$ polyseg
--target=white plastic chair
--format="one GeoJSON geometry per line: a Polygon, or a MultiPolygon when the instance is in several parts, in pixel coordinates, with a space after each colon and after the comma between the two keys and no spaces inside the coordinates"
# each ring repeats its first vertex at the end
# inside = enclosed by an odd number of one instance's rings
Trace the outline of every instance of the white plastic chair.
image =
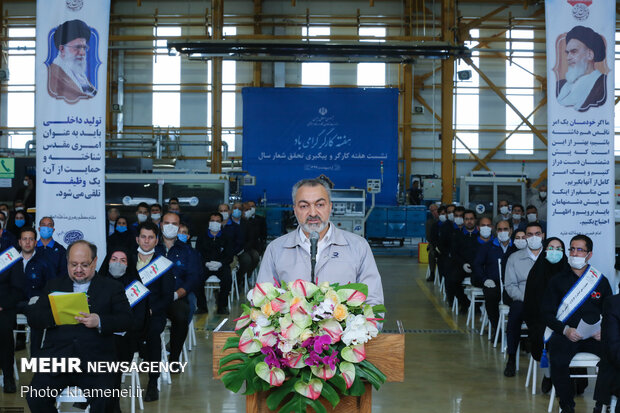
{"type": "Polygon", "coordinates": [[[197,346],[196,334],[193,319],[191,319],[188,328],[188,337],[186,341],[187,343],[187,349],[190,351],[197,346]]]}
{"type": "MultiPolygon", "coordinates": [[[[81,389],[73,386],[71,388],[71,392],[69,392],[69,387],[65,388],[60,395],[56,397],[56,406],[58,413],[62,413],[61,408],[61,403],[86,403],[87,401],[86,397],[83,396],[81,389]]],[[[90,412],[90,405],[83,411],[90,412]]]]}
{"type": "Polygon", "coordinates": [[[526,389],[529,385],[530,381],[531,378],[532,382],[532,395],[536,394],[537,373],[539,366],[539,362],[537,362],[531,355],[530,358],[529,365],[525,385],[526,389]]]}
{"type": "Polygon", "coordinates": [[[471,285],[465,289],[465,291],[470,301],[470,305],[468,310],[468,314],[467,318],[466,325],[469,326],[471,321],[471,328],[475,330],[475,309],[477,303],[484,303],[484,296],[482,288],[475,287],[471,285]]]}
{"type": "MultiPolygon", "coordinates": [[[[569,368],[591,368],[595,370],[593,374],[588,373],[584,374],[570,374],[570,378],[596,378],[598,373],[597,365],[600,360],[599,357],[591,353],[580,352],[575,355],[569,364],[569,368]]],[[[552,411],[555,398],[555,388],[556,387],[552,386],[548,408],[549,413],[552,411]]]]}
{"type": "MultiPolygon", "coordinates": [[[[121,377],[121,382],[124,383],[126,377],[129,377],[131,381],[131,413],[135,413],[135,404],[136,398],[138,399],[139,409],[144,410],[140,380],[138,372],[134,370],[134,371],[123,373],[121,377]]],[[[135,351],[133,358],[132,363],[139,363],[139,353],[135,351]]]]}

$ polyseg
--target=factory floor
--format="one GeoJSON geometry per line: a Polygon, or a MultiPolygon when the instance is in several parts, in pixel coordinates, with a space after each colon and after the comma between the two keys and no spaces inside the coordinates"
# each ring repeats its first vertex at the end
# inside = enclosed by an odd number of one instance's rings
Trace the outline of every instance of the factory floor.
{"type": "MultiPolygon", "coordinates": [[[[384,329],[390,332],[397,331],[397,319],[402,322],[406,338],[405,383],[387,383],[372,396],[373,412],[393,413],[406,412],[438,413],[453,412],[471,413],[488,412],[546,412],[549,396],[540,394],[540,373],[538,377],[537,395],[533,395],[525,386],[529,355],[522,352],[520,360],[520,370],[514,378],[503,377],[504,355],[483,336],[465,327],[466,313],[455,317],[443,302],[437,288],[431,283],[424,281],[426,266],[417,263],[417,259],[408,257],[377,257],[377,263],[382,276],[388,314],[384,329]]],[[[187,372],[172,377],[172,385],[163,384],[159,402],[144,403],[144,412],[245,412],[245,397],[229,392],[219,381],[212,379],[212,336],[209,332],[223,320],[221,316],[196,315],[194,319],[198,344],[189,354],[191,364],[187,372]]],[[[7,407],[27,407],[25,400],[19,396],[19,386],[30,383],[30,375],[23,374],[18,381],[18,395],[0,394],[0,411],[7,407]]],[[[577,412],[591,412],[594,405],[592,398],[594,383],[592,379],[584,395],[576,397],[577,412]]],[[[124,412],[130,412],[129,399],[120,401],[124,412]]],[[[63,411],[80,411],[63,404],[63,411]]],[[[27,355],[24,350],[16,354],[22,358],[27,355]]],[[[143,375],[142,383],[145,388],[147,379],[143,375]]],[[[478,318],[476,328],[481,327],[478,318]]],[[[558,409],[556,400],[554,412],[558,409]]]]}

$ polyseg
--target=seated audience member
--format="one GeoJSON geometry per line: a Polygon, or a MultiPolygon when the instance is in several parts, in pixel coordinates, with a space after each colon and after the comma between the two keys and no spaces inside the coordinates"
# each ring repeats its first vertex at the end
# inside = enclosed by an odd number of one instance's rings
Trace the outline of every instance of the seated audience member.
{"type": "MultiPolygon", "coordinates": [[[[45,257],[44,253],[35,249],[36,241],[36,231],[32,228],[23,228],[20,233],[18,242],[21,250],[20,254],[22,258],[21,262],[11,268],[17,278],[21,280],[23,293],[26,302],[21,303],[18,307],[19,312],[25,312],[25,308],[27,301],[34,297],[39,297],[43,292],[45,286],[51,279],[59,277],[49,260],[45,257]]],[[[31,330],[31,355],[36,357],[40,349],[43,335],[43,331],[33,327],[31,330]]],[[[18,344],[17,349],[25,347],[25,333],[20,333],[17,337],[18,344]]]]}
{"type": "MultiPolygon", "coordinates": [[[[159,277],[146,286],[151,293],[146,298],[150,317],[147,328],[146,341],[145,362],[159,362],[161,358],[161,335],[166,325],[166,310],[173,301],[175,289],[175,280],[171,270],[163,272],[159,270],[159,277]]],[[[138,244],[137,253],[135,257],[136,267],[140,275],[140,270],[148,271],[149,265],[160,258],[165,252],[164,247],[158,246],[159,234],[159,228],[151,222],[143,222],[138,227],[138,236],[135,242],[138,244]]],[[[148,402],[158,400],[159,396],[158,385],[159,372],[149,372],[149,379],[144,400],[148,402]]]]}
{"type": "Polygon", "coordinates": [[[39,222],[39,230],[40,238],[36,245],[37,253],[45,257],[57,277],[64,277],[67,273],[66,249],[52,238],[54,231],[54,220],[50,217],[43,217],[39,222]]]}
{"type": "Polygon", "coordinates": [[[138,204],[135,214],[136,214],[137,221],[133,223],[130,227],[131,232],[137,237],[138,235],[138,228],[139,224],[146,222],[150,217],[149,213],[150,209],[148,204],[146,202],[142,202],[138,204]]]}
{"type": "MultiPolygon", "coordinates": [[[[436,238],[432,232],[437,230],[434,224],[439,221],[438,204],[431,204],[429,207],[429,216],[425,223],[425,230],[427,243],[427,248],[429,271],[429,276],[426,280],[430,282],[434,281],[435,272],[436,268],[436,262],[437,258],[436,256],[435,247],[431,241],[436,241],[436,238]]],[[[444,209],[444,220],[445,218],[445,207],[444,209]]]]}
{"type": "Polygon", "coordinates": [[[570,268],[558,274],[550,280],[543,298],[541,312],[546,325],[550,329],[545,332],[544,338],[547,344],[552,381],[560,401],[561,412],[575,412],[574,389],[569,374],[569,363],[578,352],[586,352],[601,356],[602,351],[600,330],[591,337],[583,337],[577,332],[577,327],[581,321],[590,324],[595,324],[601,319],[604,301],[613,294],[610,285],[605,276],[588,263],[593,254],[593,241],[585,235],[575,235],[570,242],[568,264],[570,268]]]}
{"type": "MultiPolygon", "coordinates": [[[[27,402],[32,412],[51,412],[55,410],[55,397],[45,397],[45,389],[56,389],[61,390],[68,386],[77,386],[81,388],[106,390],[114,387],[114,378],[112,374],[86,372],[86,363],[91,362],[116,360],[114,333],[131,330],[132,322],[132,313],[122,285],[97,274],[97,246],[86,241],[77,241],[69,246],[67,253],[68,275],[51,280],[38,300],[28,306],[27,315],[30,327],[42,330],[46,329],[45,342],[39,357],[75,357],[80,359],[83,373],[35,373],[30,386],[34,390],[27,395],[27,402]],[[51,292],[74,292],[87,293],[90,313],[75,317],[79,324],[73,325],[56,325],[52,313],[48,296],[51,292]],[[33,397],[34,392],[43,390],[44,397],[33,397]]],[[[103,397],[87,398],[92,413],[105,412],[107,399],[103,397]]]]}
{"type": "MultiPolygon", "coordinates": [[[[130,304],[132,316],[132,324],[130,329],[128,329],[124,335],[114,335],[116,354],[117,360],[121,362],[131,362],[140,342],[144,336],[147,323],[147,316],[148,308],[146,299],[137,300],[140,297],[135,297],[135,303],[132,295],[132,300],[130,304]]],[[[132,261],[133,256],[129,251],[119,247],[111,247],[108,252],[100,269],[99,274],[104,277],[120,283],[125,290],[136,281],[140,281],[136,268],[136,263],[132,261]]],[[[108,411],[115,412],[120,412],[120,401],[118,397],[110,397],[108,411]]],[[[121,384],[122,373],[120,372],[115,374],[114,387],[120,390],[121,384]]]]}
{"type": "MultiPolygon", "coordinates": [[[[536,361],[540,362],[542,351],[544,346],[543,337],[545,329],[545,322],[541,315],[541,308],[547,286],[550,280],[557,274],[565,271],[569,269],[568,262],[565,252],[565,247],[563,242],[558,238],[552,237],[546,239],[543,243],[543,256],[536,261],[529,273],[526,284],[523,305],[523,319],[528,327],[528,333],[530,344],[531,355],[536,361]]],[[[541,386],[543,393],[548,393],[551,389],[551,381],[548,369],[543,369],[544,375],[541,386]]]]}
{"type": "Polygon", "coordinates": [[[450,291],[450,295],[458,299],[458,304],[463,312],[467,311],[470,303],[464,291],[463,281],[467,277],[471,277],[473,270],[473,264],[478,245],[489,241],[491,236],[490,230],[491,220],[488,218],[483,218],[484,222],[484,226],[488,228],[485,239],[481,239],[482,236],[476,224],[476,213],[470,209],[463,212],[463,219],[464,225],[460,230],[453,233],[450,252],[451,260],[451,268],[446,281],[446,291],[450,291]]]}
{"type": "Polygon", "coordinates": [[[511,216],[509,208],[509,204],[507,200],[500,200],[498,204],[498,215],[496,215],[493,219],[493,223],[494,227],[499,221],[509,221],[511,218],[511,216]]]}
{"type": "Polygon", "coordinates": [[[218,207],[218,211],[222,217],[223,232],[233,241],[233,253],[236,257],[243,252],[243,243],[244,245],[243,234],[241,228],[241,222],[240,218],[234,221],[230,212],[230,208],[228,204],[220,204],[218,207]]]}
{"type": "MultiPolygon", "coordinates": [[[[620,413],[620,295],[613,295],[605,300],[603,308],[603,314],[601,334],[602,349],[602,353],[598,380],[604,379],[601,384],[600,395],[595,394],[595,399],[603,404],[610,405],[612,395],[616,396],[618,400],[615,409],[615,413],[620,413]]],[[[597,381],[597,391],[599,386],[597,381]]]]}
{"type": "Polygon", "coordinates": [[[13,219],[9,223],[9,231],[14,234],[18,234],[21,229],[25,227],[30,227],[31,225],[30,217],[25,213],[27,212],[23,211],[15,211],[13,214],[13,219]]]}
{"type": "Polygon", "coordinates": [[[116,221],[115,232],[107,238],[107,247],[108,251],[114,248],[120,248],[124,249],[128,251],[135,251],[137,247],[135,239],[136,239],[131,232],[128,227],[129,227],[127,218],[123,216],[119,216],[116,221]]]}
{"type": "MultiPolygon", "coordinates": [[[[13,212],[21,211],[26,212],[26,210],[24,202],[20,199],[16,199],[13,204],[13,212]]],[[[14,213],[13,214],[14,216],[14,213]]]]}
{"type": "Polygon", "coordinates": [[[17,242],[17,238],[7,229],[8,223],[8,212],[3,212],[5,211],[0,210],[0,229],[2,229],[1,233],[0,238],[6,241],[10,245],[17,248],[18,246],[17,242]]]}
{"type": "Polygon", "coordinates": [[[106,236],[108,236],[112,235],[115,231],[116,222],[119,217],[120,214],[118,208],[114,207],[110,207],[107,212],[106,221],[106,236]]]}
{"type": "MultiPolygon", "coordinates": [[[[450,271],[451,271],[451,251],[452,237],[455,232],[460,231],[463,227],[463,214],[465,210],[462,206],[457,207],[453,205],[447,205],[446,210],[447,222],[439,228],[439,249],[440,253],[438,262],[439,266],[440,277],[447,283],[450,271]]],[[[454,298],[452,291],[446,291],[448,304],[451,306],[454,298]]]]}
{"type": "Polygon", "coordinates": [[[514,235],[519,230],[525,231],[525,228],[527,224],[527,221],[525,217],[524,210],[523,206],[519,204],[514,204],[512,208],[511,216],[510,221],[514,235]]]}
{"type": "Polygon", "coordinates": [[[539,223],[533,222],[528,224],[525,231],[527,242],[527,247],[512,254],[508,259],[506,267],[505,284],[505,290],[512,300],[508,317],[507,326],[507,350],[508,358],[504,373],[505,377],[513,377],[516,373],[516,365],[517,349],[520,338],[521,327],[523,320],[523,303],[527,279],[531,269],[541,253],[542,249],[542,245],[545,235],[539,223]]]}
{"type": "Polygon", "coordinates": [[[8,204],[6,203],[0,203],[0,212],[4,212],[5,216],[8,218],[10,215],[10,209],[8,204]]]}
{"type": "Polygon", "coordinates": [[[536,207],[532,205],[528,205],[526,208],[526,214],[528,223],[534,222],[538,222],[545,233],[546,233],[546,221],[540,219],[537,208],[536,207]]]}
{"type": "Polygon", "coordinates": [[[244,214],[246,218],[250,223],[254,223],[257,229],[257,236],[256,249],[260,256],[263,254],[266,247],[267,239],[267,226],[265,217],[260,215],[256,215],[256,203],[253,201],[248,201],[246,204],[250,212],[245,211],[244,214]]]}
{"type": "Polygon", "coordinates": [[[188,228],[192,225],[191,219],[189,215],[182,212],[181,209],[180,202],[179,204],[178,198],[171,198],[169,201],[168,207],[168,211],[166,212],[169,212],[177,214],[180,218],[182,223],[187,224],[188,228]]]}
{"type": "MultiPolygon", "coordinates": [[[[189,304],[189,317],[190,323],[196,311],[197,301],[195,291],[199,291],[201,288],[204,292],[204,282],[201,283],[202,270],[201,263],[201,257],[197,250],[192,246],[191,241],[191,235],[188,226],[184,223],[180,223],[177,238],[178,240],[188,245],[190,249],[197,266],[198,270],[198,280],[194,291],[190,291],[187,295],[189,304]]],[[[203,312],[199,312],[202,314],[203,312]]]]}
{"type": "Polygon", "coordinates": [[[507,259],[511,252],[512,243],[511,238],[512,232],[508,220],[499,220],[495,226],[495,230],[497,237],[490,242],[480,245],[477,251],[473,266],[474,275],[471,279],[477,279],[476,284],[482,285],[485,302],[485,306],[491,326],[492,334],[494,336],[497,328],[499,317],[499,304],[501,300],[500,277],[500,269],[498,265],[498,260],[501,260],[502,274],[503,275],[507,259]]]}
{"type": "MultiPolygon", "coordinates": [[[[19,302],[23,299],[23,280],[13,268],[22,266],[21,262],[17,261],[12,264],[10,262],[0,269],[0,367],[3,373],[3,393],[16,393],[16,387],[13,368],[15,348],[13,330],[16,320],[17,307],[19,302]]],[[[5,239],[0,239],[0,249],[3,251],[12,247],[5,239]]]]}
{"type": "MultiPolygon", "coordinates": [[[[203,273],[201,286],[204,286],[204,281],[214,274],[220,281],[220,287],[217,299],[218,314],[228,314],[227,305],[228,296],[230,292],[232,283],[232,278],[230,264],[233,258],[233,240],[225,234],[222,228],[222,216],[218,213],[212,213],[210,216],[208,231],[205,235],[198,238],[197,245],[197,250],[200,254],[202,259],[202,266],[207,269],[203,273]]],[[[203,287],[196,290],[198,305],[198,309],[206,309],[207,305],[203,287]]]]}
{"type": "Polygon", "coordinates": [[[161,227],[160,222],[161,222],[162,212],[162,208],[160,204],[155,203],[150,206],[150,219],[153,223],[159,227],[161,227]]]}
{"type": "Polygon", "coordinates": [[[547,220],[547,186],[544,182],[539,185],[538,189],[538,193],[532,196],[529,200],[529,204],[533,206],[537,209],[538,213],[538,218],[542,221],[547,220]]]}

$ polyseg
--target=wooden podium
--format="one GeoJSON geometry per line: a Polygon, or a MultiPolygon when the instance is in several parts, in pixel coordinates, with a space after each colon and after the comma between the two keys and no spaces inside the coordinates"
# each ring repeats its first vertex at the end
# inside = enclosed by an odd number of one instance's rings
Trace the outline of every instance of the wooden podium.
{"type": "MultiPolygon", "coordinates": [[[[405,338],[403,334],[380,334],[366,344],[366,359],[371,362],[386,375],[386,382],[404,382],[404,370],[405,338]]],[[[323,398],[318,398],[329,412],[348,413],[370,413],[372,408],[372,387],[369,383],[365,383],[366,389],[365,394],[359,397],[347,396],[342,397],[340,402],[335,409],[323,398]]],[[[235,332],[213,332],[213,377],[218,380],[222,375],[218,375],[219,361],[225,355],[238,351],[234,349],[229,349],[224,352],[222,350],[228,337],[235,336],[235,332]]],[[[265,413],[270,412],[266,405],[267,392],[260,392],[255,394],[246,396],[246,413],[265,413]]]]}

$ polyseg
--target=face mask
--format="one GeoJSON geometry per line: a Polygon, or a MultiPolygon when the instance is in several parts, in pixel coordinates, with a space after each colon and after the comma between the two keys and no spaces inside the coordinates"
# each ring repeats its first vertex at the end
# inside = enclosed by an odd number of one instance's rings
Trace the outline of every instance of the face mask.
{"type": "Polygon", "coordinates": [[[46,239],[47,239],[51,238],[54,231],[54,229],[50,227],[40,227],[39,231],[41,238],[46,239]]]}
{"type": "Polygon", "coordinates": [[[537,214],[533,214],[534,213],[530,214],[527,214],[528,223],[529,222],[535,222],[537,219],[537,214]]]}
{"type": "Polygon", "coordinates": [[[140,246],[137,249],[138,253],[142,254],[143,255],[151,255],[153,253],[154,249],[154,248],[148,251],[143,250],[140,246]]]}
{"type": "Polygon", "coordinates": [[[542,238],[538,236],[533,236],[527,239],[527,243],[528,247],[532,250],[536,250],[541,248],[542,244],[542,238]]]}
{"type": "Polygon", "coordinates": [[[165,224],[162,229],[162,233],[166,239],[172,239],[177,237],[178,230],[178,226],[171,224],[165,224]]]}
{"type": "Polygon", "coordinates": [[[127,226],[117,225],[116,227],[116,231],[120,233],[123,233],[127,231],[127,226]]]}
{"type": "Polygon", "coordinates": [[[571,267],[575,269],[582,269],[586,264],[586,257],[570,256],[568,258],[568,262],[570,266],[571,267]]]}
{"type": "Polygon", "coordinates": [[[176,210],[170,210],[168,211],[177,215],[180,215],[180,211],[176,210]]]}
{"type": "Polygon", "coordinates": [[[24,179],[23,184],[24,186],[28,186],[29,185],[29,181],[25,180],[24,179]]]}
{"type": "Polygon", "coordinates": [[[248,219],[252,218],[253,214],[251,208],[250,210],[246,210],[244,213],[245,218],[248,219]]]}
{"type": "Polygon", "coordinates": [[[15,211],[23,211],[24,209],[24,207],[20,206],[19,207],[15,207],[15,211]]]}
{"type": "Polygon", "coordinates": [[[547,195],[547,192],[543,192],[545,191],[539,193],[541,199],[545,199],[547,195]]]}
{"type": "Polygon", "coordinates": [[[125,274],[127,267],[128,266],[120,262],[111,262],[109,265],[109,273],[115,278],[119,278],[125,274]]]}
{"type": "Polygon", "coordinates": [[[454,213],[448,213],[447,218],[450,221],[454,221],[454,213]]]}
{"type": "Polygon", "coordinates": [[[454,219],[454,223],[458,226],[459,226],[463,225],[464,221],[464,218],[462,217],[455,217],[454,219]]]}
{"type": "Polygon", "coordinates": [[[137,214],[137,218],[139,223],[142,223],[146,221],[148,217],[146,214],[137,214]]]}
{"type": "Polygon", "coordinates": [[[500,242],[506,242],[509,240],[510,236],[510,235],[509,231],[502,231],[497,233],[497,236],[500,242]]]}
{"type": "Polygon", "coordinates": [[[161,214],[157,213],[153,214],[151,214],[151,219],[155,221],[159,220],[161,218],[161,214]]]}
{"type": "Polygon", "coordinates": [[[181,242],[186,243],[187,243],[188,239],[188,235],[186,234],[177,234],[177,237],[181,242]]]}
{"type": "Polygon", "coordinates": [[[228,220],[230,215],[229,212],[220,212],[221,216],[222,214],[223,222],[229,221],[228,220]]]}
{"type": "Polygon", "coordinates": [[[23,227],[25,224],[25,220],[21,219],[16,219],[15,221],[15,225],[19,228],[23,227]]]}
{"type": "Polygon", "coordinates": [[[546,255],[546,260],[552,264],[556,264],[557,263],[561,260],[563,256],[563,252],[558,250],[547,250],[546,255]]]}
{"type": "Polygon", "coordinates": [[[443,215],[439,215],[439,221],[444,222],[446,222],[447,218],[445,214],[443,215]]]}
{"type": "Polygon", "coordinates": [[[501,207],[500,208],[500,213],[504,215],[508,214],[508,208],[507,206],[503,206],[501,207]]]}
{"type": "Polygon", "coordinates": [[[527,247],[527,240],[525,239],[516,239],[514,240],[514,244],[519,250],[523,249],[527,247]]]}
{"type": "Polygon", "coordinates": [[[486,238],[485,239],[490,237],[492,231],[491,227],[485,226],[481,227],[480,228],[480,234],[482,238],[486,238]]]}
{"type": "Polygon", "coordinates": [[[221,223],[216,221],[210,221],[209,224],[209,231],[216,233],[218,233],[221,229],[221,223]]]}
{"type": "Polygon", "coordinates": [[[232,216],[233,218],[237,219],[241,217],[242,213],[240,209],[233,209],[232,216]]]}
{"type": "Polygon", "coordinates": [[[512,214],[513,219],[519,221],[521,218],[521,214],[512,214]]]}

